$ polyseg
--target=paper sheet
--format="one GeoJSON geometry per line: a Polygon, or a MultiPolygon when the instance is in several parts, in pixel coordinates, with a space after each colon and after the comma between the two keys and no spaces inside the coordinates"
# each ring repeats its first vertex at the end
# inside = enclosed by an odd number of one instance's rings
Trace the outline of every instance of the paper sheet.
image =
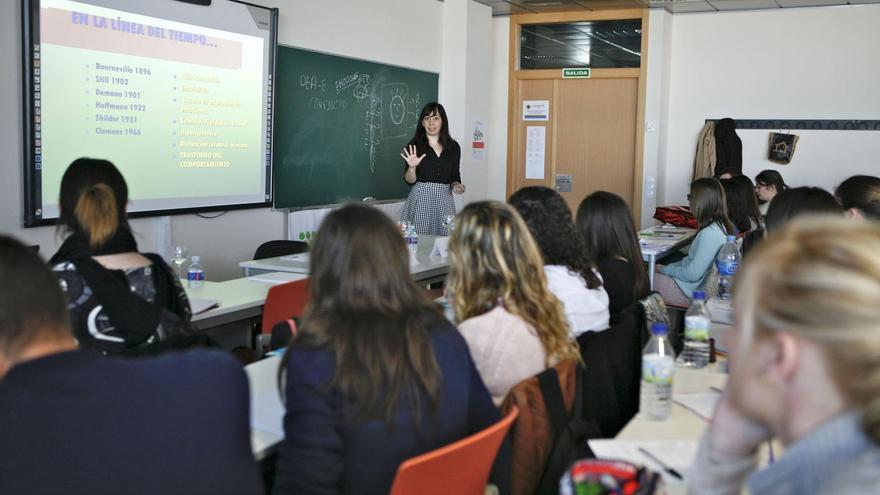
{"type": "Polygon", "coordinates": [[[305,252],[301,253],[290,255],[283,256],[279,258],[284,261],[309,261],[309,252],[305,252]]]}
{"type": "Polygon", "coordinates": [[[189,301],[191,310],[193,315],[197,315],[214,307],[220,306],[219,305],[218,301],[214,300],[206,299],[190,298],[189,301]]]}
{"type": "Polygon", "coordinates": [[[284,283],[302,279],[304,274],[285,272],[270,272],[248,277],[249,281],[256,283],[272,284],[272,285],[284,283]]]}
{"type": "Polygon", "coordinates": [[[714,412],[717,402],[721,395],[719,392],[709,392],[705,393],[693,393],[675,394],[673,400],[706,421],[710,420],[714,412]]]}
{"type": "Polygon", "coordinates": [[[446,258],[448,255],[448,249],[449,237],[438,237],[434,239],[432,249],[429,256],[433,257],[437,257],[446,258]]]}
{"type": "Polygon", "coordinates": [[[525,169],[525,179],[544,179],[546,128],[543,126],[527,126],[526,160],[525,169]]]}
{"type": "Polygon", "coordinates": [[[687,470],[693,462],[698,448],[698,441],[649,441],[627,440],[590,440],[589,445],[598,458],[617,459],[628,461],[640,465],[644,465],[662,475],[667,483],[682,483],[665,472],[662,467],[639,451],[639,447],[644,448],[683,476],[687,477],[687,470]]]}
{"type": "Polygon", "coordinates": [[[261,430],[284,437],[283,419],[285,412],[285,408],[280,399],[279,393],[277,389],[271,389],[255,392],[252,398],[251,405],[251,428],[261,430]]]}

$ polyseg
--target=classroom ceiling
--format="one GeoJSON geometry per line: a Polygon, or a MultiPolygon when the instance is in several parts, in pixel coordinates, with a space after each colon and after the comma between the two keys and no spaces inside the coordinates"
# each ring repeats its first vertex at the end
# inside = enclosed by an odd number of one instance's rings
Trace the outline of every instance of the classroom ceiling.
{"type": "Polygon", "coordinates": [[[663,8],[671,13],[711,12],[808,7],[838,5],[880,3],[880,0],[474,0],[493,8],[493,16],[506,16],[516,14],[546,13],[566,11],[622,9],[631,8],[663,8]]]}

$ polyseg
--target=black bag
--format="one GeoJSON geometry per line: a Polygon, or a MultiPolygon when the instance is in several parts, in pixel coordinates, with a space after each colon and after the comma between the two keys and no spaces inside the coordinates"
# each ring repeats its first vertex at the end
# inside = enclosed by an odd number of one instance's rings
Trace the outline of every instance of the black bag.
{"type": "Polygon", "coordinates": [[[579,459],[596,457],[588,446],[588,439],[601,437],[597,421],[584,418],[583,397],[583,367],[578,363],[576,373],[576,390],[570,416],[566,411],[558,376],[555,368],[550,368],[538,375],[540,387],[552,428],[554,441],[536,492],[541,495],[548,494],[558,494],[560,479],[573,463],[579,459]]]}

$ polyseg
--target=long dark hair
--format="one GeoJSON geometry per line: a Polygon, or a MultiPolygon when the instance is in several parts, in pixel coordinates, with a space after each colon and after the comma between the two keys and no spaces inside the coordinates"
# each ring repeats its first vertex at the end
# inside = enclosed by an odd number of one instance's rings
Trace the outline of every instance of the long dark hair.
{"type": "Polygon", "coordinates": [[[583,236],[589,257],[594,260],[601,260],[619,257],[627,261],[633,269],[635,276],[633,291],[634,298],[639,299],[647,295],[649,286],[648,276],[642,261],[641,251],[633,218],[629,206],[621,197],[611,192],[597,191],[586,197],[579,205],[576,217],[576,224],[583,236]]]}
{"type": "Polygon", "coordinates": [[[880,220],[880,178],[872,176],[862,175],[856,175],[847,179],[840,184],[835,191],[835,195],[841,204],[844,210],[848,210],[852,208],[858,209],[865,216],[871,219],[880,220]]]}
{"type": "Polygon", "coordinates": [[[790,188],[784,181],[783,177],[778,171],[770,169],[765,169],[755,176],[755,184],[759,186],[770,186],[774,187],[777,193],[778,193],[790,188]]]}
{"type": "Polygon", "coordinates": [[[449,132],[449,126],[446,112],[443,106],[437,102],[429,102],[422,108],[412,141],[416,145],[419,150],[427,148],[428,144],[427,133],[422,123],[425,117],[433,115],[439,115],[442,120],[442,125],[438,137],[439,142],[445,149],[448,144],[454,141],[449,132]]]}
{"type": "Polygon", "coordinates": [[[575,228],[569,207],[557,192],[542,186],[523,187],[510,197],[509,202],[523,218],[539,247],[546,265],[565,265],[569,270],[582,276],[589,290],[602,286],[601,279],[593,272],[594,264],[587,253],[581,233],[575,228]]]}
{"type": "Polygon", "coordinates": [[[402,236],[390,219],[378,209],[360,204],[349,204],[332,212],[324,219],[310,250],[310,302],[304,315],[299,336],[291,343],[292,347],[328,349],[335,356],[336,370],[329,387],[337,389],[352,408],[352,420],[384,419],[390,425],[401,399],[409,400],[418,425],[422,400],[426,399],[433,413],[439,403],[442,378],[427,330],[444,320],[439,309],[411,279],[408,254],[402,236]]]}
{"type": "Polygon", "coordinates": [[[800,216],[829,214],[842,215],[843,210],[831,193],[819,187],[798,187],[785,190],[776,195],[770,203],[766,217],[766,232],[769,234],[777,231],[793,219],[800,216]]]}
{"type": "Polygon", "coordinates": [[[734,234],[734,227],[728,218],[725,193],[720,181],[714,178],[701,178],[691,184],[689,199],[690,206],[700,229],[708,227],[715,222],[729,235],[734,234]]]}
{"type": "Polygon", "coordinates": [[[751,230],[760,226],[761,222],[761,215],[756,196],[754,186],[749,178],[743,175],[739,175],[729,179],[720,180],[725,192],[728,216],[731,221],[739,233],[744,233],[751,230]]]}
{"type": "Polygon", "coordinates": [[[126,183],[121,173],[111,162],[102,159],[80,158],[70,164],[62,177],[59,196],[59,226],[71,232],[78,232],[87,236],[92,247],[100,247],[121,227],[127,227],[125,210],[128,199],[128,191],[126,183]]]}

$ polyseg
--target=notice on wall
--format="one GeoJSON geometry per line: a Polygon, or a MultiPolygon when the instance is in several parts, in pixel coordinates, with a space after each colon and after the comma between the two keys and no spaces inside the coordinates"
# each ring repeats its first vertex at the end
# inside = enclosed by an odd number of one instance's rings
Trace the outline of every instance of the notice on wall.
{"type": "Polygon", "coordinates": [[[543,126],[527,126],[526,152],[525,169],[525,179],[544,179],[545,159],[545,150],[546,128],[543,126]]]}
{"type": "Polygon", "coordinates": [[[473,126],[472,145],[472,157],[476,160],[484,160],[486,151],[486,127],[484,122],[480,121],[475,121],[473,126]]]}
{"type": "Polygon", "coordinates": [[[550,104],[549,100],[523,100],[522,119],[524,121],[549,121],[550,112],[550,104]]]}

